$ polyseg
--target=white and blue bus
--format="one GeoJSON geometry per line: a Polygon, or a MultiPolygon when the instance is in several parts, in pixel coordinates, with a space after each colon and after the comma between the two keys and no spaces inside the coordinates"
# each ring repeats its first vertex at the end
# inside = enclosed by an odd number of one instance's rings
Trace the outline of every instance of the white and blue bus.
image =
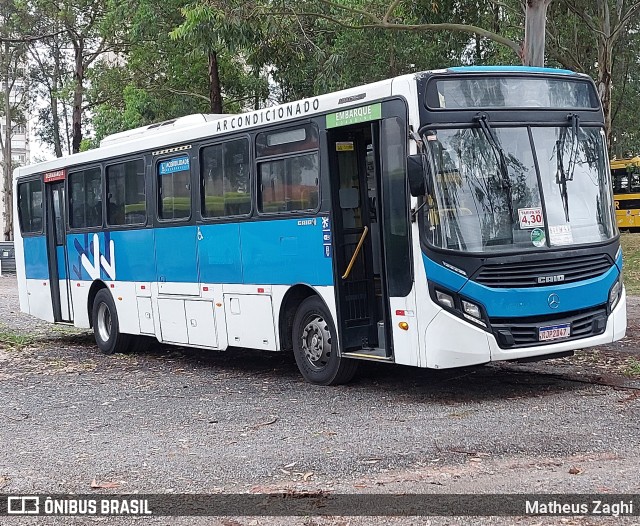
{"type": "Polygon", "coordinates": [[[21,310],[43,319],[93,329],[98,347],[106,353],[131,351],[153,338],[165,343],[218,351],[238,347],[292,352],[302,374],[311,383],[330,385],[351,380],[360,359],[431,368],[451,368],[495,361],[549,358],[622,338],[626,329],[625,292],[621,276],[622,259],[614,209],[602,110],[593,82],[586,76],[563,70],[514,67],[466,67],[423,72],[238,115],[195,115],[110,136],[96,150],[17,169],[14,182],[16,223],[15,242],[21,310]]]}

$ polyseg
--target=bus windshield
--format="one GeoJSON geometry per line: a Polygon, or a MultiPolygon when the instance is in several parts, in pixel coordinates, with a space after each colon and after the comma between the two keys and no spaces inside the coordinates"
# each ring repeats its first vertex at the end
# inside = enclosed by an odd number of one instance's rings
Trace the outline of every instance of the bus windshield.
{"type": "Polygon", "coordinates": [[[426,241],[435,247],[466,252],[489,252],[519,250],[538,250],[560,246],[602,242],[611,239],[616,233],[612,212],[611,184],[608,174],[603,134],[599,127],[523,127],[485,128],[473,127],[427,130],[425,139],[431,153],[432,171],[432,194],[427,197],[427,211],[424,215],[426,241]]]}

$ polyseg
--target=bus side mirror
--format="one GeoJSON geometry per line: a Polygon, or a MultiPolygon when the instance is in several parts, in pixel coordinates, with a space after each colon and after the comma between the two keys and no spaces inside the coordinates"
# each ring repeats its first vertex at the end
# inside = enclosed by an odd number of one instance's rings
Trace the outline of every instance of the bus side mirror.
{"type": "Polygon", "coordinates": [[[426,192],[426,185],[425,181],[426,173],[426,168],[428,164],[424,155],[422,154],[416,154],[414,155],[409,155],[407,159],[407,170],[410,192],[413,197],[425,196],[426,192]]]}

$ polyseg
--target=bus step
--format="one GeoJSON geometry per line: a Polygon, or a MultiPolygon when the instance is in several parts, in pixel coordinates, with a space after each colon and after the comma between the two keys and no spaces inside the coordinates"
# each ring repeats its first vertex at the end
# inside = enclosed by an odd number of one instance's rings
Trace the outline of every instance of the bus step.
{"type": "Polygon", "coordinates": [[[361,349],[349,352],[345,352],[341,355],[346,358],[349,358],[382,362],[387,362],[391,363],[395,360],[391,357],[386,356],[386,351],[382,348],[367,348],[365,349],[361,349]]]}

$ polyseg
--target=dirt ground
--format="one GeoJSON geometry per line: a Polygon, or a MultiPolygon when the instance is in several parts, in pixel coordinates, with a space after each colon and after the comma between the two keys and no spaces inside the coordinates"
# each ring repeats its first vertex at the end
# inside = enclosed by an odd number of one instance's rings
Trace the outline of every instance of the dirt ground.
{"type": "MultiPolygon", "coordinates": [[[[366,363],[355,382],[328,389],[303,382],[290,355],[244,351],[208,352],[157,345],[145,354],[105,356],[99,353],[90,333],[44,323],[19,313],[15,277],[1,277],[0,288],[0,492],[13,494],[36,493],[159,493],[252,494],[274,492],[322,492],[336,494],[582,493],[587,494],[640,493],[640,457],[638,453],[640,402],[640,297],[629,297],[629,330],[626,339],[603,348],[579,350],[574,357],[528,364],[505,363],[448,371],[435,371],[366,363]]],[[[637,518],[600,519],[592,517],[241,517],[145,518],[145,524],[213,524],[226,526],[274,524],[335,525],[412,524],[637,524],[637,518]]],[[[138,524],[139,518],[46,518],[20,519],[12,517],[6,524],[92,524],[99,522],[138,524]]]]}

